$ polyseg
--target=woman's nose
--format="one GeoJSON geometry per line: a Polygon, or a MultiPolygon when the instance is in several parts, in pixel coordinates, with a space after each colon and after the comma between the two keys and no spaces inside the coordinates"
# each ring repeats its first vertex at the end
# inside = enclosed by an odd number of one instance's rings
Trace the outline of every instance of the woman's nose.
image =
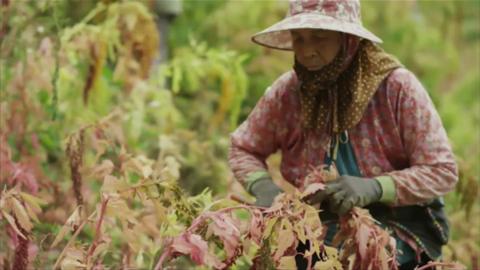
{"type": "Polygon", "coordinates": [[[314,46],[305,46],[304,51],[303,49],[303,53],[304,57],[311,58],[311,57],[315,57],[319,54],[318,53],[315,48],[314,46]]]}

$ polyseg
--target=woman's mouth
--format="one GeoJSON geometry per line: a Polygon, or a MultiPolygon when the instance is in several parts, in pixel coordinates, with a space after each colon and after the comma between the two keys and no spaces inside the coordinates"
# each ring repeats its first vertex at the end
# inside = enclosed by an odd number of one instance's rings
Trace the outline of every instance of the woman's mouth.
{"type": "Polygon", "coordinates": [[[309,65],[305,67],[308,68],[306,69],[313,71],[318,70],[322,68],[322,65],[309,65]]]}

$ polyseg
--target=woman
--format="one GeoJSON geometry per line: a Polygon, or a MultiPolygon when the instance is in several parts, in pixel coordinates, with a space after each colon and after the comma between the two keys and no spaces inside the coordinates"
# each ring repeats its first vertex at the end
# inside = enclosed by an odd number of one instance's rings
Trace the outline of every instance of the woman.
{"type": "MultiPolygon", "coordinates": [[[[301,190],[306,184],[305,179],[312,169],[327,165],[337,170],[340,177],[328,183],[326,189],[308,198],[311,204],[322,203],[321,219],[324,224],[329,224],[326,242],[330,241],[335,232],[338,215],[343,215],[353,207],[365,207],[383,225],[391,228],[400,251],[398,259],[401,269],[411,269],[428,261],[440,259],[441,248],[448,240],[448,225],[443,209],[442,196],[453,189],[458,179],[457,168],[445,130],[428,94],[416,77],[377,45],[381,40],[362,26],[360,18],[360,5],[358,1],[348,0],[338,1],[311,0],[307,1],[291,1],[289,13],[285,19],[253,36],[252,41],[267,47],[294,52],[294,68],[277,79],[260,100],[245,122],[232,134],[229,164],[236,177],[257,200],[258,205],[269,206],[281,191],[273,182],[266,169],[265,158],[278,150],[282,151],[281,173],[285,179],[301,190]]],[[[298,255],[297,266],[303,268],[305,263],[298,255]]]]}

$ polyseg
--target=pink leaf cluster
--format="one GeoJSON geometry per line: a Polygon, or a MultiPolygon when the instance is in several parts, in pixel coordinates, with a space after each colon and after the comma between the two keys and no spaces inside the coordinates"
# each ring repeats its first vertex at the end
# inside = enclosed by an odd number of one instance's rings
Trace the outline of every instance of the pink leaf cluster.
{"type": "Polygon", "coordinates": [[[240,225],[239,221],[234,219],[229,213],[221,212],[208,212],[204,217],[211,219],[212,223],[211,222],[208,228],[212,233],[220,238],[222,242],[227,255],[227,261],[239,255],[240,243],[240,225]]]}
{"type": "Polygon", "coordinates": [[[342,243],[342,248],[340,254],[340,258],[344,266],[348,266],[348,269],[362,270],[373,269],[381,269],[398,270],[396,259],[396,247],[395,240],[387,231],[383,230],[380,226],[376,225],[374,220],[366,209],[354,207],[351,212],[340,219],[340,229],[335,236],[333,245],[337,246],[342,243]]]}
{"type": "MultiPolygon", "coordinates": [[[[232,216],[232,211],[239,208],[227,208],[222,210],[214,212],[205,212],[194,220],[188,230],[173,239],[167,246],[164,253],[158,263],[156,269],[162,269],[163,261],[180,254],[189,255],[192,260],[199,265],[205,265],[215,269],[224,269],[233,263],[238,256],[242,254],[242,247],[241,238],[242,234],[240,221],[232,216]],[[197,232],[206,224],[207,230],[206,238],[210,238],[213,235],[219,238],[227,256],[222,260],[209,252],[208,242],[197,232]]],[[[247,207],[240,207],[251,211],[252,217],[251,224],[262,227],[261,211],[247,207]]],[[[259,228],[251,229],[252,225],[248,230],[247,235],[260,239],[262,230],[259,228]]]]}
{"type": "Polygon", "coordinates": [[[263,216],[261,211],[257,209],[253,209],[249,212],[251,213],[251,217],[249,229],[247,237],[253,241],[258,245],[261,245],[262,238],[263,234],[264,222],[263,216]]]}
{"type": "Polygon", "coordinates": [[[19,163],[12,161],[11,156],[11,151],[6,140],[4,135],[0,135],[0,166],[1,170],[0,175],[0,180],[6,182],[11,185],[16,185],[25,186],[30,193],[34,194],[38,192],[39,186],[33,171],[30,168],[29,164],[19,163]]]}
{"type": "MultiPolygon", "coordinates": [[[[305,242],[310,239],[310,249],[304,256],[311,261],[315,253],[319,254],[323,247],[323,229],[316,209],[300,201],[298,195],[285,194],[279,196],[272,207],[265,209],[245,205],[223,209],[213,212],[205,212],[195,219],[187,230],[165,245],[166,247],[155,269],[160,269],[167,260],[180,254],[188,255],[195,263],[217,269],[227,269],[243,253],[243,240],[251,241],[260,246],[266,245],[266,241],[273,244],[268,256],[278,265],[284,256],[294,256],[299,241],[305,242]],[[221,241],[222,247],[225,252],[225,256],[222,260],[208,252],[209,248],[208,242],[212,242],[212,235],[221,241]],[[238,209],[247,210],[250,214],[249,222],[242,222],[233,217],[233,212],[238,209]],[[200,231],[206,227],[206,232],[203,239],[200,231]]],[[[322,188],[321,184],[313,186],[312,190],[318,188],[322,188]]]]}
{"type": "Polygon", "coordinates": [[[208,244],[200,235],[187,232],[179,236],[175,237],[170,248],[173,255],[179,254],[189,255],[192,260],[199,265],[206,265],[212,267],[216,269],[220,269],[224,268],[225,264],[221,262],[218,258],[208,252],[208,244]]]}
{"type": "Polygon", "coordinates": [[[308,192],[312,192],[314,188],[316,192],[320,189],[324,189],[324,184],[327,182],[337,178],[338,174],[335,168],[328,168],[325,164],[317,167],[310,166],[310,171],[306,177],[302,180],[303,185],[300,189],[305,193],[308,188],[313,189],[308,192]]]}

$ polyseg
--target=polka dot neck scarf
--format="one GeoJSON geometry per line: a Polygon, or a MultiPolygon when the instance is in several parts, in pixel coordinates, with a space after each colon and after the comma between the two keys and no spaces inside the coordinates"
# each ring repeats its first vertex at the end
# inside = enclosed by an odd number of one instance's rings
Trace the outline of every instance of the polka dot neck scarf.
{"type": "Polygon", "coordinates": [[[310,71],[295,60],[294,69],[300,82],[299,92],[303,127],[307,129],[325,131],[332,135],[351,129],[359,122],[370,100],[385,77],[393,70],[401,65],[397,60],[371,41],[364,40],[352,42],[352,39],[347,38],[342,50],[337,55],[333,61],[318,71],[310,71]]]}

